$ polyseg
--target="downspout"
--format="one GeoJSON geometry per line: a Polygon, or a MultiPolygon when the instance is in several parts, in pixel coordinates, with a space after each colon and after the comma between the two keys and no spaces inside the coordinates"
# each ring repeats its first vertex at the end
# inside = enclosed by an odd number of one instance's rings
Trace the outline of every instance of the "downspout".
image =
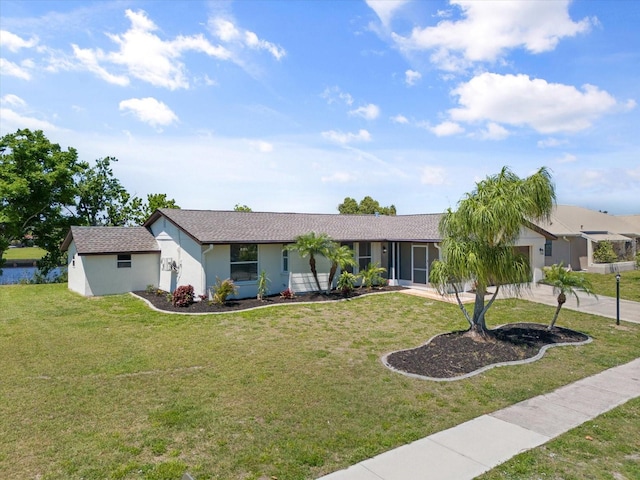
{"type": "Polygon", "coordinates": [[[210,244],[208,248],[202,252],[201,259],[201,276],[202,294],[207,296],[206,275],[206,255],[213,250],[214,246],[213,244],[210,244]]]}

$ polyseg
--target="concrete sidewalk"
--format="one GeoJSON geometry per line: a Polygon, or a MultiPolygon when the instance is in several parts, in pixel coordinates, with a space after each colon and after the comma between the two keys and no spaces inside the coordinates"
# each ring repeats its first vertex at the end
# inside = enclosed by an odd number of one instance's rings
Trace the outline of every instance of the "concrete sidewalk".
{"type": "Polygon", "coordinates": [[[487,415],[482,416],[452,428],[384,453],[343,470],[324,476],[319,480],[461,480],[472,479],[522,452],[543,444],[565,432],[640,395],[640,358],[629,363],[616,367],[560,388],[546,395],[541,395],[487,415]]]}

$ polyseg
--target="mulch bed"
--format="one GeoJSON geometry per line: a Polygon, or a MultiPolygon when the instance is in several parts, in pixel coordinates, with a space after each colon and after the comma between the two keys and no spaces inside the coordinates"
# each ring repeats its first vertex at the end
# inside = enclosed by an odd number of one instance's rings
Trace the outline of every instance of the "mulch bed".
{"type": "Polygon", "coordinates": [[[363,288],[357,288],[346,298],[341,292],[333,291],[329,294],[319,293],[297,294],[294,298],[288,299],[282,297],[278,294],[266,297],[261,301],[254,297],[245,299],[234,299],[230,300],[224,305],[213,304],[206,300],[195,302],[186,307],[175,307],[166,298],[167,293],[165,292],[158,294],[145,291],[137,291],[133,293],[147,300],[158,309],[170,312],[189,313],[221,313],[239,311],[245,310],[253,308],[273,305],[312,302],[321,302],[336,301],[354,298],[367,294],[396,291],[405,289],[405,287],[395,286],[384,286],[371,289],[363,288]]]}
{"type": "Polygon", "coordinates": [[[505,325],[489,331],[486,340],[471,337],[467,331],[452,332],[434,337],[429,343],[414,349],[393,352],[386,357],[385,363],[395,369],[407,373],[439,379],[449,379],[469,374],[487,366],[505,362],[523,361],[536,356],[545,345],[586,342],[590,337],[582,333],[560,327],[554,327],[550,332],[545,325],[529,323],[515,323],[505,325]]]}

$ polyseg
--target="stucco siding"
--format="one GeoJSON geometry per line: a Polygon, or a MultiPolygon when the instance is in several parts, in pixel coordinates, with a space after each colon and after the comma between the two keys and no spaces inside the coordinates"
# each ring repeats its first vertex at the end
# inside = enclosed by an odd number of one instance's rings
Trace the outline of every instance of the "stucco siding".
{"type": "Polygon", "coordinates": [[[543,278],[543,268],[545,265],[545,260],[544,249],[546,240],[544,236],[526,227],[521,229],[520,235],[515,244],[518,247],[529,247],[529,258],[532,275],[532,281],[537,282],[543,278]]]}
{"type": "Polygon", "coordinates": [[[167,291],[174,291],[178,286],[187,285],[192,285],[196,295],[204,294],[206,290],[204,283],[205,278],[202,263],[202,247],[195,241],[163,217],[149,227],[156,239],[161,251],[158,269],[163,258],[171,259],[175,264],[175,270],[159,270],[159,276],[158,287],[167,291]]]}
{"type": "Polygon", "coordinates": [[[126,293],[131,291],[144,290],[148,284],[157,285],[159,256],[156,252],[150,254],[131,254],[131,268],[118,268],[117,255],[90,255],[76,256],[75,267],[71,267],[70,272],[77,270],[87,280],[81,283],[75,279],[68,287],[86,296],[95,296],[126,293]]]}
{"type": "Polygon", "coordinates": [[[82,258],[77,253],[75,242],[72,241],[68,249],[68,288],[82,295],[86,295],[86,280],[82,258]]]}

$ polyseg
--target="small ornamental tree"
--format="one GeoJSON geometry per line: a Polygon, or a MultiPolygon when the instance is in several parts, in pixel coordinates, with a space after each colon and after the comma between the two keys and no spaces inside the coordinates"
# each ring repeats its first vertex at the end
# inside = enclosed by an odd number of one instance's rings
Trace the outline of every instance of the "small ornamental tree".
{"type": "Polygon", "coordinates": [[[551,330],[554,326],[562,307],[566,302],[567,298],[567,294],[573,294],[579,306],[579,298],[576,292],[581,291],[589,295],[596,296],[594,292],[590,280],[583,275],[575,272],[566,270],[562,263],[556,264],[544,268],[544,279],[539,282],[553,286],[554,293],[558,295],[557,300],[558,304],[554,316],[547,329],[551,330]]]}
{"type": "Polygon", "coordinates": [[[467,194],[459,203],[456,212],[449,209],[442,216],[439,227],[443,240],[441,246],[442,260],[433,262],[430,274],[430,281],[442,294],[452,288],[459,306],[470,326],[470,335],[486,337],[486,313],[496,298],[501,287],[509,288],[517,293],[530,282],[531,272],[528,258],[517,253],[514,247],[522,229],[533,221],[549,218],[555,199],[555,190],[547,169],[542,168],[529,177],[521,179],[505,166],[501,172],[477,183],[475,190],[467,194]],[[475,286],[475,300],[472,314],[467,311],[459,296],[458,285],[472,281],[475,286]],[[484,301],[490,285],[495,289],[489,301],[484,301]]]}
{"type": "Polygon", "coordinates": [[[316,234],[315,232],[311,232],[299,236],[295,238],[295,243],[287,246],[287,250],[297,251],[301,258],[309,257],[309,263],[311,272],[315,280],[318,292],[322,291],[318,277],[316,266],[316,256],[320,255],[324,255],[332,249],[334,243],[330,237],[325,233],[316,234]]]}

